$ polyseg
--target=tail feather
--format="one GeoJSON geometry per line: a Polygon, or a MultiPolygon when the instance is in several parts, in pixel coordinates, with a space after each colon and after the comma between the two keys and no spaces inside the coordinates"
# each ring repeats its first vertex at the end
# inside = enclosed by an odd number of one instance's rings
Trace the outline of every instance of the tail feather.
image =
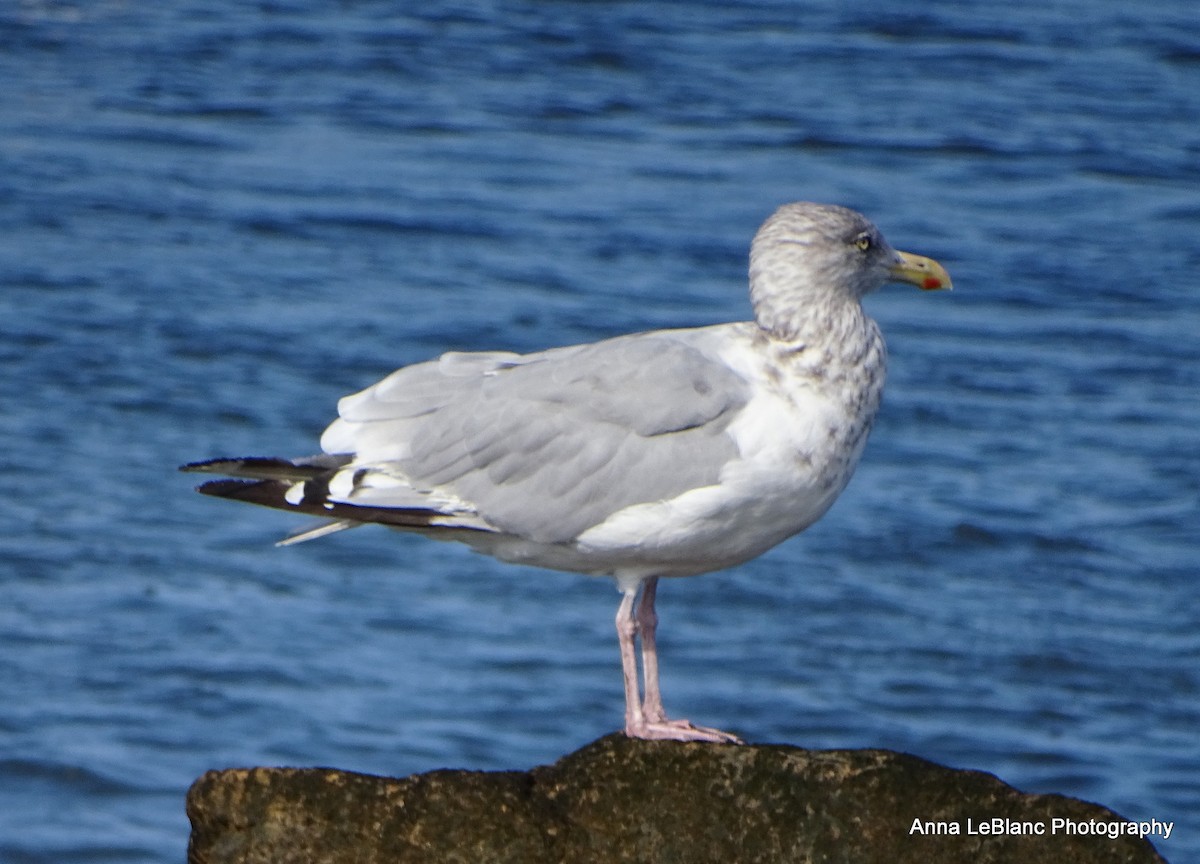
{"type": "Polygon", "coordinates": [[[343,519],[342,520],[326,521],[316,525],[296,530],[283,539],[276,542],[276,546],[283,547],[313,540],[344,530],[361,526],[366,523],[343,519]]]}

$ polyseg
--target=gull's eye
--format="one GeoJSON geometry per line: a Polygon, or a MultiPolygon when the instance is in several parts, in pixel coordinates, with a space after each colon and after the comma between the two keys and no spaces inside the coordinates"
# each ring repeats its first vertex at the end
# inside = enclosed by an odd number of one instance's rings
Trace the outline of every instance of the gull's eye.
{"type": "Polygon", "coordinates": [[[855,237],[853,242],[856,247],[863,252],[869,251],[874,245],[874,241],[870,233],[865,232],[855,237]]]}

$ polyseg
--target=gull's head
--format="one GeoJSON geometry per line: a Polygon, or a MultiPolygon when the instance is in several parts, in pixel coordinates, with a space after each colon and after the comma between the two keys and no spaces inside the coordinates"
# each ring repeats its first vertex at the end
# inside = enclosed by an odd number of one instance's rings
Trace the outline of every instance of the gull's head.
{"type": "Polygon", "coordinates": [[[858,303],[862,297],[889,282],[905,282],[926,290],[949,289],[952,283],[944,267],[930,258],[894,250],[874,224],[854,210],[834,205],[800,202],[783,205],[764,222],[753,240],[750,258],[751,297],[759,323],[768,329],[793,329],[784,325],[816,307],[826,308],[847,301],[858,303]]]}

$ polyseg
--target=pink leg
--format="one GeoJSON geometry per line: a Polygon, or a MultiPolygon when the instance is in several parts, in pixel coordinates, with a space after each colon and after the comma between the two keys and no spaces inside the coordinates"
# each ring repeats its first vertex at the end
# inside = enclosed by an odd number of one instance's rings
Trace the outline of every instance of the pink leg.
{"type": "Polygon", "coordinates": [[[637,588],[625,589],[617,615],[617,626],[621,649],[626,699],[626,734],[634,738],[741,743],[737,737],[719,730],[696,726],[685,720],[669,720],[663,707],[659,682],[655,633],[657,625],[655,602],[658,577],[650,577],[644,582],[635,620],[632,610],[637,588]],[[640,636],[642,644],[642,668],[644,683],[644,701],[639,700],[634,636],[640,636]]]}
{"type": "Polygon", "coordinates": [[[626,734],[637,738],[630,730],[639,728],[645,723],[639,693],[635,639],[638,627],[633,617],[633,609],[637,586],[630,588],[622,588],[623,596],[617,612],[615,622],[618,635],[623,671],[626,708],[625,717],[626,734]]]}
{"type": "Polygon", "coordinates": [[[662,702],[659,680],[655,633],[658,622],[655,604],[658,577],[649,577],[643,585],[641,597],[637,607],[636,618],[637,629],[641,639],[644,699],[642,704],[644,716],[651,722],[666,722],[667,718],[662,702]]]}

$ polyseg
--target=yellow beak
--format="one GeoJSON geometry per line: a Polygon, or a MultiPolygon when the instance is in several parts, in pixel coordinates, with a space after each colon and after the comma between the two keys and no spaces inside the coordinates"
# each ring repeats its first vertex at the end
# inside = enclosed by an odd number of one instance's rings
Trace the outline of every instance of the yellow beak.
{"type": "Polygon", "coordinates": [[[930,258],[905,252],[897,252],[900,261],[890,268],[890,275],[894,281],[903,282],[915,285],[923,290],[952,289],[952,283],[948,273],[940,263],[930,258]]]}

